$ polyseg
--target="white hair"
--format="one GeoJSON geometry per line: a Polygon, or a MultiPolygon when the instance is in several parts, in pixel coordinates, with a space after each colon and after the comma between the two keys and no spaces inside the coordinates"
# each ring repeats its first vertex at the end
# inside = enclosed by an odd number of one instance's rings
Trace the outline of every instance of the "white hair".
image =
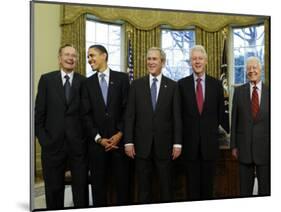
{"type": "Polygon", "coordinates": [[[190,55],[189,55],[191,60],[193,52],[198,51],[202,53],[204,56],[206,60],[207,58],[207,54],[205,49],[204,46],[200,45],[196,45],[191,48],[190,49],[190,55]]]}
{"type": "Polygon", "coordinates": [[[246,63],[246,68],[250,62],[256,62],[257,63],[260,70],[262,69],[261,63],[259,58],[255,56],[250,56],[252,57],[247,58],[246,63]]]}

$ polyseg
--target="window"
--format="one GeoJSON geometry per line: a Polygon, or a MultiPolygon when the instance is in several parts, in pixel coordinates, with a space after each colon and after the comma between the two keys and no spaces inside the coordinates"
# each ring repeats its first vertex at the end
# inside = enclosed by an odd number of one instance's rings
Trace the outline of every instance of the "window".
{"type": "MultiPolygon", "coordinates": [[[[96,44],[104,45],[108,52],[109,55],[108,64],[111,69],[118,71],[124,70],[124,63],[122,59],[122,35],[121,37],[122,31],[122,26],[121,24],[117,24],[105,23],[89,19],[86,22],[86,51],[88,50],[89,46],[96,44]]],[[[92,75],[94,73],[86,61],[86,76],[88,77],[92,75]]],[[[87,61],[87,57],[86,60],[87,61]]]]}
{"type": "Polygon", "coordinates": [[[251,56],[255,56],[259,58],[261,62],[262,67],[261,76],[263,81],[264,79],[264,25],[259,25],[255,26],[240,28],[233,28],[233,70],[232,83],[236,85],[239,84],[243,84],[247,82],[246,69],[246,62],[247,58],[251,56]]]}
{"type": "Polygon", "coordinates": [[[180,31],[178,30],[162,29],[161,33],[162,39],[162,48],[166,54],[166,65],[163,70],[163,74],[168,77],[176,81],[182,78],[191,74],[192,73],[192,69],[189,62],[189,49],[194,46],[195,42],[195,34],[194,30],[184,30],[180,31]]]}

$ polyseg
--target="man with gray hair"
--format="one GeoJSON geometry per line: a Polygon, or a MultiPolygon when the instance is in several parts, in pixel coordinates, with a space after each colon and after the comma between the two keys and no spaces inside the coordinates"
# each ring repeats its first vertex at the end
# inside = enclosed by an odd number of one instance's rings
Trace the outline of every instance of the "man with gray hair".
{"type": "Polygon", "coordinates": [[[240,186],[240,196],[251,196],[253,193],[254,180],[256,175],[258,182],[258,195],[270,195],[270,145],[269,132],[270,134],[269,125],[269,92],[268,88],[261,80],[261,65],[260,60],[256,57],[248,57],[246,65],[246,69],[247,77],[249,82],[236,88],[234,94],[232,106],[231,135],[231,143],[232,155],[239,160],[240,186]]]}
{"type": "Polygon", "coordinates": [[[222,85],[220,81],[206,74],[207,54],[204,47],[200,45],[195,45],[190,51],[190,57],[193,73],[189,76],[182,79],[178,82],[181,100],[183,125],[183,157],[186,166],[187,180],[187,190],[188,198],[192,200],[211,199],[213,194],[213,188],[216,160],[219,155],[219,150],[218,129],[219,125],[225,126],[223,117],[224,115],[224,98],[222,85]]]}
{"type": "Polygon", "coordinates": [[[149,74],[141,78],[134,81],[131,85],[128,101],[125,122],[125,152],[131,158],[136,160],[136,166],[138,190],[138,201],[141,203],[148,203],[152,202],[152,188],[153,170],[156,169],[159,178],[160,196],[160,201],[167,202],[172,200],[172,187],[171,164],[181,153],[181,121],[179,99],[177,84],[173,81],[161,74],[162,70],[165,63],[166,57],[162,49],[155,47],[148,49],[147,58],[147,67],[149,74]]]}

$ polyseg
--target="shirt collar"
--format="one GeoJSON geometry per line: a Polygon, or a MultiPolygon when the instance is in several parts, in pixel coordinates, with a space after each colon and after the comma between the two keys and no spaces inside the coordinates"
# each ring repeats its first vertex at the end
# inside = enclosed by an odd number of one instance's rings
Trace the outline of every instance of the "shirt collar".
{"type": "Polygon", "coordinates": [[[109,67],[108,67],[104,70],[106,71],[100,72],[98,72],[98,76],[100,76],[102,74],[106,75],[105,76],[105,77],[109,77],[110,71],[109,67]]]}
{"type": "Polygon", "coordinates": [[[68,75],[70,79],[71,82],[72,80],[74,75],[74,71],[72,71],[69,73],[67,73],[61,69],[61,75],[63,80],[65,76],[68,75]]]}
{"type": "Polygon", "coordinates": [[[153,82],[153,78],[156,78],[158,83],[159,82],[160,82],[162,78],[162,73],[161,73],[157,76],[156,77],[150,74],[149,75],[150,82],[153,82]]]}
{"type": "Polygon", "coordinates": [[[254,86],[256,86],[258,90],[261,90],[262,86],[262,80],[261,80],[256,84],[255,84],[251,82],[250,83],[251,88],[253,89],[254,86]]]}
{"type": "MultiPolygon", "coordinates": [[[[204,83],[206,76],[205,72],[200,78],[204,83]]],[[[195,83],[199,77],[194,73],[193,72],[193,76],[195,83]]]]}

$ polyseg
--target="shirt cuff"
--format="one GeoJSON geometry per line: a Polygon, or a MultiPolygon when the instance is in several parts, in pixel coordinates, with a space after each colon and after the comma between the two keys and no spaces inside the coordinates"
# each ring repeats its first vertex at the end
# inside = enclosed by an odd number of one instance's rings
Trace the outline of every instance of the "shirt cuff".
{"type": "Polygon", "coordinates": [[[182,148],[182,145],[180,144],[174,144],[173,147],[180,148],[182,148]]]}
{"type": "Polygon", "coordinates": [[[101,137],[100,134],[97,134],[95,137],[94,141],[97,143],[98,139],[102,138],[101,137]]]}
{"type": "Polygon", "coordinates": [[[128,146],[134,146],[134,144],[132,143],[128,143],[124,145],[125,147],[128,146]]]}

